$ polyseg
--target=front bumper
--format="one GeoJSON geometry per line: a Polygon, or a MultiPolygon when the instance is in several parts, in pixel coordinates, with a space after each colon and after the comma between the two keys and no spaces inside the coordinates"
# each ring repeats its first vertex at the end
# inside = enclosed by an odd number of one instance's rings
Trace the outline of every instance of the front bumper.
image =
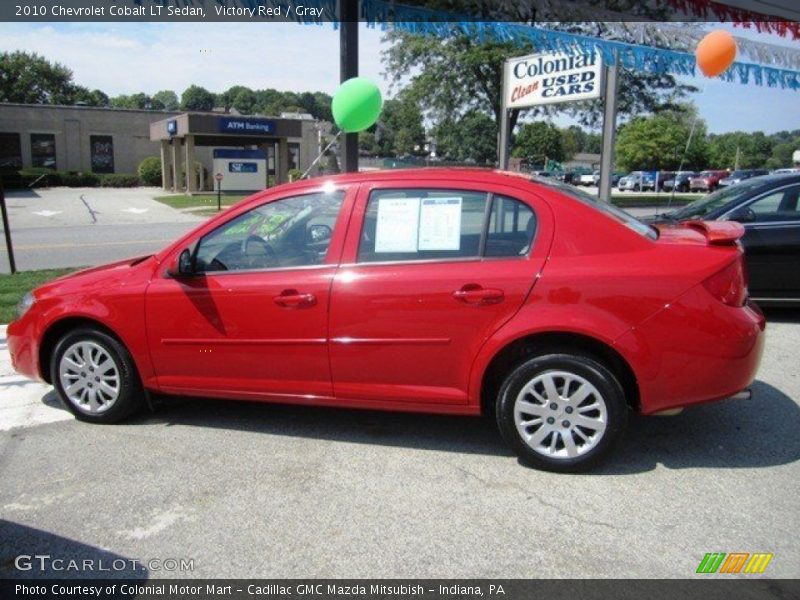
{"type": "Polygon", "coordinates": [[[35,305],[21,318],[9,324],[7,328],[7,344],[11,359],[12,367],[21,374],[34,379],[43,379],[43,375],[40,371],[39,356],[39,333],[37,329],[37,321],[32,314],[36,309],[35,305]]]}
{"type": "Polygon", "coordinates": [[[727,306],[718,301],[699,285],[618,340],[616,345],[622,354],[628,356],[638,379],[641,413],[648,414],[699,403],[729,398],[749,387],[755,377],[764,349],[766,321],[760,309],[750,301],[743,307],[727,306]]]}

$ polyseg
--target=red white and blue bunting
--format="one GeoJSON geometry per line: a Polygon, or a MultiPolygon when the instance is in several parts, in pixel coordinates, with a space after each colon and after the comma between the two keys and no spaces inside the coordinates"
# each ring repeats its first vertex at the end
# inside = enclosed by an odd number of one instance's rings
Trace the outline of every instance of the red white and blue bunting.
{"type": "MultiPolygon", "coordinates": [[[[670,73],[678,75],[696,75],[696,61],[693,53],[600,38],[509,22],[493,21],[477,21],[448,12],[437,11],[376,0],[361,0],[361,16],[370,26],[385,29],[397,29],[416,34],[431,35],[444,38],[456,35],[466,35],[479,40],[490,40],[529,43],[541,52],[559,52],[567,54],[598,53],[607,64],[615,64],[618,59],[621,66],[632,70],[655,73],[670,73]]],[[[724,80],[800,91],[800,71],[750,62],[737,61],[720,77],[724,80]]],[[[792,63],[797,58],[792,54],[792,63]]]]}

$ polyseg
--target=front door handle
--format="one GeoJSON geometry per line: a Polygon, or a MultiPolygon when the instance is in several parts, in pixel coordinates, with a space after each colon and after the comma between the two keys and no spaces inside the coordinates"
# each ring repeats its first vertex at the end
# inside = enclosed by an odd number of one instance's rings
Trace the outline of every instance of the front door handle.
{"type": "Polygon", "coordinates": [[[282,307],[289,308],[307,308],[316,305],[316,298],[313,294],[307,293],[300,293],[296,290],[292,289],[285,290],[273,299],[276,304],[282,307]]]}
{"type": "Polygon", "coordinates": [[[469,304],[476,304],[481,305],[498,303],[504,301],[504,294],[503,290],[490,288],[484,288],[476,284],[468,284],[453,293],[453,297],[457,300],[469,304]]]}

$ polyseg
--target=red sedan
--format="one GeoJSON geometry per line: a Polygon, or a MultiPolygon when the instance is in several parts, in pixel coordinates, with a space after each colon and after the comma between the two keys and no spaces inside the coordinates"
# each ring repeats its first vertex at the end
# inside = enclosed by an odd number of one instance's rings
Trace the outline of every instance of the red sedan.
{"type": "Polygon", "coordinates": [[[697,222],[653,228],[564,184],[484,170],[433,169],[354,174],[299,182],[261,192],[205,223],[158,254],[84,271],[41,286],[22,302],[19,318],[8,327],[8,343],[16,370],[52,383],[68,409],[83,421],[116,422],[144,406],[147,392],[274,402],[469,415],[494,414],[506,442],[529,464],[550,470],[575,471],[598,463],[620,436],[631,410],[650,415],[702,402],[746,395],[761,358],[766,321],[748,298],[737,223],[697,222]]]}

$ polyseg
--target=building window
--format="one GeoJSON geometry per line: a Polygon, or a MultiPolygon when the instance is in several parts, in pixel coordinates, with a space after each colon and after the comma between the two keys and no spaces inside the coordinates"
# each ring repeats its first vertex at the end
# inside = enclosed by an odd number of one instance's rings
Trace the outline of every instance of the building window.
{"type": "Polygon", "coordinates": [[[114,173],[113,141],[112,136],[98,135],[91,135],[90,141],[91,170],[96,173],[114,173]]]}
{"type": "Polygon", "coordinates": [[[20,135],[17,133],[8,133],[0,132],[0,169],[5,170],[15,170],[23,167],[20,135]]]}
{"type": "Polygon", "coordinates": [[[56,169],[56,157],[55,136],[52,134],[31,134],[31,145],[32,167],[43,167],[52,169],[56,169]]]}
{"type": "Polygon", "coordinates": [[[289,170],[296,169],[300,170],[300,144],[294,143],[289,143],[288,146],[289,157],[288,166],[289,170]]]}

